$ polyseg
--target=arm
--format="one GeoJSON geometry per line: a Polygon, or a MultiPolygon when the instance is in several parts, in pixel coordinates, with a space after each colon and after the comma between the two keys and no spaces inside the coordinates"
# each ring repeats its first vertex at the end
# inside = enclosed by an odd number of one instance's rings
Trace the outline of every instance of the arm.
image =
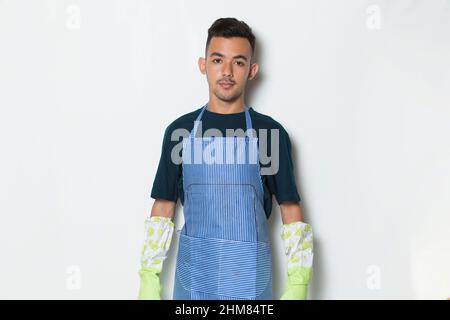
{"type": "Polygon", "coordinates": [[[283,224],[281,232],[281,236],[284,242],[285,253],[288,263],[288,279],[286,284],[285,291],[281,299],[304,300],[307,298],[308,285],[312,276],[313,239],[311,226],[303,222],[304,219],[300,204],[297,202],[284,202],[280,204],[283,224]]]}
{"type": "Polygon", "coordinates": [[[174,224],[172,220],[175,214],[176,203],[178,198],[177,188],[179,184],[181,175],[181,164],[177,164],[172,161],[171,152],[178,142],[171,139],[171,135],[174,129],[181,126],[173,121],[165,130],[161,151],[161,156],[151,192],[151,198],[155,199],[152,206],[150,214],[145,218],[145,241],[144,241],[141,254],[140,279],[139,299],[160,299],[160,293],[161,289],[159,275],[162,270],[164,260],[166,259],[174,231],[174,224]]]}
{"type": "Polygon", "coordinates": [[[284,202],[280,204],[280,207],[282,216],[282,220],[283,224],[288,224],[297,221],[303,221],[304,219],[300,204],[299,202],[284,202]]]}
{"type": "Polygon", "coordinates": [[[142,300],[153,299],[159,300],[161,289],[159,275],[162,270],[164,260],[166,259],[172,238],[174,227],[172,220],[173,216],[174,218],[176,202],[162,199],[156,199],[153,204],[151,211],[151,216],[146,219],[145,224],[145,240],[141,255],[141,267],[139,272],[140,278],[140,286],[138,298],[142,300]]]}
{"type": "Polygon", "coordinates": [[[173,219],[175,214],[175,211],[176,203],[173,201],[161,199],[155,199],[151,211],[151,216],[156,216],[167,217],[171,219],[173,219]]]}

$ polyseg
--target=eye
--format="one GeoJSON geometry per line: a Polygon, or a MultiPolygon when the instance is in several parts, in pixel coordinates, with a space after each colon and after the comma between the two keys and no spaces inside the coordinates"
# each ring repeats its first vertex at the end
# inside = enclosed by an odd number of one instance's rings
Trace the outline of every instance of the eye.
{"type": "Polygon", "coordinates": [[[212,60],[213,62],[220,61],[222,60],[218,58],[212,60]]]}
{"type": "Polygon", "coordinates": [[[238,65],[240,66],[244,66],[245,64],[245,63],[241,61],[237,61],[238,65]]]}

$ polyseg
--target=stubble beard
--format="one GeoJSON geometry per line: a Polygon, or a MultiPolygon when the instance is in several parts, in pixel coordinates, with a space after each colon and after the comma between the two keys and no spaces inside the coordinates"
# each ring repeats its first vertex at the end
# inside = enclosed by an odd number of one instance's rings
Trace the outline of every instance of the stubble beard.
{"type": "MultiPolygon", "coordinates": [[[[237,100],[242,94],[242,90],[239,90],[239,88],[236,89],[231,92],[224,92],[223,89],[217,88],[213,91],[213,92],[216,97],[222,101],[227,102],[232,102],[237,100]]],[[[236,82],[233,86],[237,86],[236,82]]],[[[218,85],[219,87],[221,86],[219,85],[218,85]]]]}

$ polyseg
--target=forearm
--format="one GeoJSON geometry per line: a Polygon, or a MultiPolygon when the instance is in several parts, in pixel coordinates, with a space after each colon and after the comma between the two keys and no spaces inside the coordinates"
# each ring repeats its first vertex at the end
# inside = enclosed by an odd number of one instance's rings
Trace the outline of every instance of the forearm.
{"type": "Polygon", "coordinates": [[[156,199],[152,207],[151,216],[145,220],[145,241],[142,249],[141,258],[141,267],[139,273],[141,279],[138,299],[160,299],[160,293],[161,289],[159,275],[161,271],[169,249],[174,229],[174,224],[172,220],[175,210],[175,202],[171,201],[156,199]]]}
{"type": "Polygon", "coordinates": [[[304,219],[301,207],[299,202],[284,202],[280,204],[281,214],[283,224],[287,224],[298,221],[304,221],[304,219]]]}
{"type": "Polygon", "coordinates": [[[173,201],[161,199],[155,199],[155,200],[151,209],[151,216],[156,216],[167,217],[173,219],[173,218],[175,214],[176,203],[173,201]]]}
{"type": "Polygon", "coordinates": [[[299,203],[295,202],[285,203],[280,204],[283,223],[281,230],[281,237],[283,240],[285,252],[287,259],[288,280],[286,286],[285,292],[280,299],[306,299],[307,295],[307,290],[312,274],[313,244],[313,238],[311,226],[303,221],[303,214],[299,203]]]}

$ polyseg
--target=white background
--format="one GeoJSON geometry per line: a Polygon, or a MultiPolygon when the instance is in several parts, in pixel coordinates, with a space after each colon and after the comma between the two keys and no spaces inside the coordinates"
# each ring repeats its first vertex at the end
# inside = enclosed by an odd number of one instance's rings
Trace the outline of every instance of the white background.
{"type": "MultiPolygon", "coordinates": [[[[164,129],[174,119],[203,105],[209,99],[206,78],[198,71],[197,58],[203,55],[208,28],[218,17],[235,17],[250,24],[257,38],[257,60],[261,66],[258,78],[250,87],[246,102],[257,111],[270,115],[287,129],[293,145],[295,172],[306,220],[313,227],[315,240],[314,273],[309,299],[447,299],[450,295],[450,256],[448,231],[450,224],[450,0],[422,1],[317,1],[226,1],[50,0],[46,1],[0,0],[0,251],[0,299],[137,299],[139,259],[144,237],[144,221],[154,201],[149,196],[159,160],[164,129]]],[[[280,235],[281,219],[278,205],[275,201],[270,220],[274,259],[274,300],[282,296],[285,278],[285,263],[280,235]]],[[[171,299],[178,239],[174,239],[162,276],[163,299],[171,299]]],[[[177,230],[182,227],[183,217],[180,205],[176,215],[177,230]]]]}

